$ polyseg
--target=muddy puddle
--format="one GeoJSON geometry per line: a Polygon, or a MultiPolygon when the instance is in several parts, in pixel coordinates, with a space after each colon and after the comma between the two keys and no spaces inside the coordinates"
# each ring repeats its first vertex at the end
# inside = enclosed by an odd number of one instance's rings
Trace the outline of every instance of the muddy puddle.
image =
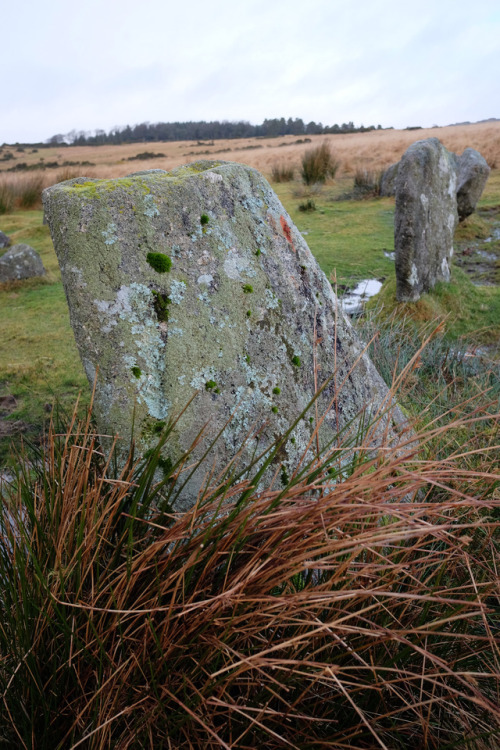
{"type": "Polygon", "coordinates": [[[491,235],[483,239],[476,238],[472,240],[455,242],[455,263],[466,272],[473,283],[477,285],[500,285],[500,222],[496,221],[492,226],[491,235]]]}
{"type": "Polygon", "coordinates": [[[352,316],[356,316],[362,314],[365,301],[379,292],[382,286],[382,282],[376,279],[366,279],[359,282],[355,288],[346,292],[340,297],[340,301],[343,311],[352,316]]]}

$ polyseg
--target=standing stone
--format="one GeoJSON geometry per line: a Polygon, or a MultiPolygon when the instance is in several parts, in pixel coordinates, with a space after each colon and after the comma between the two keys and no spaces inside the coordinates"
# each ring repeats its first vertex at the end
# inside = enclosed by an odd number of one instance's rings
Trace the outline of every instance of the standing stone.
{"type": "Polygon", "coordinates": [[[431,290],[437,281],[450,281],[450,264],[453,253],[453,237],[458,220],[456,198],[457,179],[454,159],[436,137],[416,142],[409,147],[401,159],[396,182],[395,238],[396,293],[398,301],[417,301],[422,294],[431,290]]]}
{"type": "Polygon", "coordinates": [[[9,249],[0,259],[0,283],[30,278],[32,277],[43,276],[46,272],[39,254],[30,246],[26,244],[16,244],[9,249]]]}
{"type": "MultiPolygon", "coordinates": [[[[155,444],[165,423],[197,395],[176,425],[165,452],[173,461],[180,457],[207,423],[210,429],[193,454],[198,459],[218,432],[223,433],[207,461],[206,470],[220,471],[237,452],[247,436],[259,428],[259,440],[250,439],[241,460],[263,450],[288,429],[313,398],[316,388],[331,378],[318,400],[318,415],[326,415],[318,435],[323,447],[363,409],[378,410],[389,392],[338,306],[332,288],[295,226],[265,179],[251,168],[229,162],[200,162],[169,172],[144,172],[113,180],[74,179],[44,190],[44,205],[61,270],[77,345],[90,383],[97,377],[95,411],[100,431],[129,439],[132,433],[141,451],[155,444]]],[[[317,416],[314,406],[297,423],[273,470],[290,477],[304,453],[312,459],[316,441],[310,442],[317,416]]],[[[201,469],[189,484],[178,507],[192,506],[205,475],[201,469]]],[[[389,424],[388,437],[396,435],[389,424]]]]}
{"type": "Polygon", "coordinates": [[[399,162],[396,162],[388,167],[384,172],[381,179],[380,188],[380,195],[383,197],[391,197],[395,195],[396,184],[396,180],[398,172],[399,166],[399,162]]]}
{"type": "Polygon", "coordinates": [[[10,239],[4,232],[0,231],[0,247],[1,249],[9,247],[11,245],[11,241],[10,239]]]}
{"type": "Polygon", "coordinates": [[[481,196],[490,172],[490,168],[481,154],[477,151],[468,147],[458,159],[457,192],[457,202],[459,221],[462,221],[474,212],[477,204],[481,196]]]}

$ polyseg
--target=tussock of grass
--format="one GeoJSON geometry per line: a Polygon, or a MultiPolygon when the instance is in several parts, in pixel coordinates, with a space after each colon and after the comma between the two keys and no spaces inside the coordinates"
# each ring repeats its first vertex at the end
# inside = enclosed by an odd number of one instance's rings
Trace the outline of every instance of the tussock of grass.
{"type": "Polygon", "coordinates": [[[339,160],[335,157],[327,142],[323,142],[322,144],[313,148],[306,150],[302,156],[301,165],[301,175],[303,182],[307,185],[312,185],[318,183],[323,184],[328,177],[334,178],[339,168],[340,164],[339,160]]]}
{"type": "MultiPolygon", "coordinates": [[[[256,490],[260,470],[232,465],[224,476],[209,478],[195,508],[181,516],[171,510],[190,463],[189,452],[177,465],[165,459],[171,426],[167,425],[156,450],[135,467],[132,460],[117,474],[88,421],[78,424],[75,418],[63,434],[50,430],[43,453],[19,458],[17,478],[0,507],[0,600],[2,604],[0,691],[0,722],[4,739],[12,746],[44,748],[88,747],[153,748],[443,747],[482,737],[483,746],[494,748],[499,737],[498,578],[495,561],[498,550],[498,445],[490,435],[499,418],[468,410],[409,436],[406,450],[385,443],[374,453],[371,443],[374,425],[322,453],[296,475],[256,490]],[[433,448],[481,421],[488,436],[480,452],[457,443],[442,460],[433,448]],[[479,465],[471,471],[470,454],[478,455],[479,465]]],[[[410,375],[418,363],[418,351],[403,370],[410,375]]],[[[267,460],[280,452],[279,440],[267,460]]]]}
{"type": "Polygon", "coordinates": [[[272,181],[276,183],[284,183],[293,181],[295,172],[295,169],[293,165],[291,166],[286,164],[280,163],[276,163],[272,165],[271,172],[272,181]]]}
{"type": "Polygon", "coordinates": [[[377,172],[365,169],[357,169],[354,176],[354,195],[361,197],[375,197],[380,195],[380,188],[383,172],[377,172]]]}

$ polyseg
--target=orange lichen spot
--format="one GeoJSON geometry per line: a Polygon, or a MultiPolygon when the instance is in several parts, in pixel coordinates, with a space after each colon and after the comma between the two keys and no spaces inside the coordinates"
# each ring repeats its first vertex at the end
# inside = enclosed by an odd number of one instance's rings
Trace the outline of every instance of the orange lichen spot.
{"type": "Polygon", "coordinates": [[[291,246],[295,253],[295,249],[291,234],[291,231],[289,226],[284,217],[285,216],[281,216],[280,219],[280,223],[285,237],[291,246]]]}

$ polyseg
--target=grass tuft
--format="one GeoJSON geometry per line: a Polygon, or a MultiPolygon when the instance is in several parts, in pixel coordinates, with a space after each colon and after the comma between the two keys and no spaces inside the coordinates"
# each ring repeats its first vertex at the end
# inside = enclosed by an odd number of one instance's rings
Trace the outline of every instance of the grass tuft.
{"type": "MultiPolygon", "coordinates": [[[[4,501],[0,507],[0,599],[3,611],[0,632],[0,725],[6,746],[47,749],[120,747],[267,748],[296,747],[448,747],[461,742],[470,747],[498,747],[500,678],[498,557],[498,415],[457,407],[442,424],[432,420],[409,439],[406,449],[384,442],[378,451],[372,451],[372,424],[359,432],[356,441],[329,447],[292,476],[284,465],[276,482],[257,488],[256,468],[235,474],[234,466],[202,491],[196,506],[186,513],[175,513],[175,497],[191,467],[190,451],[174,463],[167,448],[173,424],[164,423],[157,447],[139,462],[131,454],[122,471],[116,469],[112,452],[104,454],[89,417],[81,423],[74,417],[63,432],[51,426],[42,450],[19,454],[15,481],[3,488],[4,501]],[[487,441],[480,450],[460,444],[456,437],[471,427],[487,441]],[[434,452],[436,441],[449,446],[445,460],[434,452]]],[[[279,440],[271,455],[279,456],[279,440]]]]}
{"type": "Polygon", "coordinates": [[[295,174],[295,167],[281,163],[274,163],[271,168],[271,177],[273,182],[278,183],[284,183],[293,181],[295,174]]]}
{"type": "Polygon", "coordinates": [[[331,151],[328,143],[325,142],[314,148],[309,149],[303,154],[301,164],[302,164],[301,175],[303,182],[307,185],[321,184],[325,182],[328,177],[334,178],[341,164],[331,151]]]}

